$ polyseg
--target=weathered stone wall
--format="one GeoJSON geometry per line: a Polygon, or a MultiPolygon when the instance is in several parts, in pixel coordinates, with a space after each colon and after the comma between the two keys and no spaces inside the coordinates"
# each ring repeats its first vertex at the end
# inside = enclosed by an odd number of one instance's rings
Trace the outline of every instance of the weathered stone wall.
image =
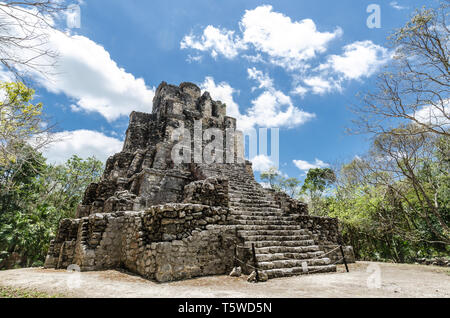
{"type": "Polygon", "coordinates": [[[56,238],[50,242],[49,250],[46,259],[46,263],[53,265],[50,267],[59,268],[66,268],[68,265],[73,264],[72,261],[74,257],[75,249],[75,245],[74,245],[77,240],[79,227],[81,220],[77,219],[65,219],[60,222],[56,238]]]}
{"type": "Polygon", "coordinates": [[[232,228],[226,226],[208,225],[206,230],[202,231],[194,231],[191,236],[182,240],[177,240],[170,242],[161,242],[152,244],[149,253],[151,256],[149,264],[155,264],[154,268],[151,266],[146,269],[147,277],[161,282],[191,278],[199,276],[227,274],[233,269],[234,237],[234,232],[232,228]]]}
{"type": "Polygon", "coordinates": [[[308,208],[306,203],[296,200],[292,198],[287,194],[283,192],[272,189],[264,189],[279,205],[282,210],[287,214],[291,214],[308,215],[308,208]]]}
{"type": "Polygon", "coordinates": [[[79,265],[82,271],[98,270],[122,267],[145,277],[159,281],[167,281],[204,275],[225,274],[232,268],[234,251],[233,246],[235,232],[230,226],[226,226],[229,210],[224,207],[215,207],[197,204],[183,204],[179,203],[153,206],[145,211],[137,212],[119,212],[93,215],[80,219],[62,221],[58,233],[58,237],[52,241],[46,261],[45,266],[49,268],[65,268],[71,264],[79,265]]]}
{"type": "Polygon", "coordinates": [[[217,177],[207,178],[208,179],[196,181],[189,184],[184,187],[184,202],[191,203],[201,204],[213,206],[219,206],[228,207],[229,203],[228,190],[228,179],[224,178],[217,177]]]}
{"type": "Polygon", "coordinates": [[[339,234],[339,224],[337,218],[322,217],[316,216],[300,215],[295,218],[302,226],[302,228],[309,230],[313,236],[315,241],[321,245],[338,244],[340,239],[339,234]]]}
{"type": "Polygon", "coordinates": [[[163,205],[154,206],[148,209],[143,216],[143,229],[146,236],[146,241],[150,242],[169,241],[186,238],[195,230],[205,230],[207,225],[212,224],[226,225],[229,212],[228,208],[211,206],[196,204],[167,204],[163,205]]]}
{"type": "Polygon", "coordinates": [[[136,185],[137,189],[133,191],[138,195],[137,201],[138,205],[133,209],[135,211],[144,209],[153,205],[176,202],[181,202],[183,199],[183,190],[186,184],[187,184],[191,181],[190,172],[183,171],[178,169],[165,170],[151,169],[145,168],[137,178],[136,185]]]}
{"type": "MultiPolygon", "coordinates": [[[[320,249],[327,253],[334,249],[335,251],[326,256],[331,259],[333,263],[341,259],[342,259],[342,254],[339,249],[335,250],[342,243],[339,227],[339,222],[337,218],[322,217],[306,215],[299,215],[296,219],[302,226],[302,228],[307,229],[311,232],[315,241],[319,246],[320,249]]],[[[354,263],[355,259],[352,246],[343,246],[345,258],[348,263],[354,263]]]]}

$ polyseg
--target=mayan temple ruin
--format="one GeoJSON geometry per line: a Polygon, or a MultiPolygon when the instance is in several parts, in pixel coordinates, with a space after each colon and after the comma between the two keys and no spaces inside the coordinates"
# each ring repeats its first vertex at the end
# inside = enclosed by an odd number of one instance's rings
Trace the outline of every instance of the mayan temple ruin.
{"type": "MultiPolygon", "coordinates": [[[[187,82],[174,87],[163,82],[156,91],[151,114],[135,112],[131,114],[123,150],[108,159],[101,181],[90,185],[86,190],[75,219],[66,219],[61,222],[55,239],[51,242],[45,264],[46,268],[66,269],[71,264],[78,265],[82,271],[90,271],[121,268],[159,282],[173,281],[201,276],[229,274],[235,266],[241,266],[243,274],[250,275],[256,265],[260,277],[273,278],[311,273],[336,271],[336,261],[342,257],[338,247],[340,240],[337,219],[309,216],[306,204],[295,200],[283,193],[264,188],[254,179],[251,162],[243,160],[242,136],[237,133],[220,141],[232,148],[233,163],[229,163],[228,151],[214,151],[215,158],[223,156],[222,160],[210,163],[193,160],[187,163],[173,161],[173,152],[193,158],[203,151],[209,151],[208,144],[212,141],[193,131],[200,123],[201,129],[214,128],[224,132],[236,129],[236,119],[226,116],[226,104],[212,100],[208,92],[203,93],[196,85],[187,82]],[[174,131],[181,128],[191,132],[192,152],[173,148],[181,138],[173,139],[174,131]],[[199,141],[203,149],[194,149],[199,141]]],[[[352,247],[345,247],[346,253],[351,260],[352,247]]]]}

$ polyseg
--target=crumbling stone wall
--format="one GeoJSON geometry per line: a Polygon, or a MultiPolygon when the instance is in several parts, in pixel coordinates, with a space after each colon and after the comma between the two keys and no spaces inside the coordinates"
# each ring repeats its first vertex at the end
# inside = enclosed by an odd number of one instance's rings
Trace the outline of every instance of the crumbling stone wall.
{"type": "Polygon", "coordinates": [[[149,262],[155,264],[155,268],[151,267],[146,271],[147,277],[155,280],[161,282],[191,278],[199,276],[227,274],[233,269],[234,243],[234,232],[232,228],[225,226],[216,226],[212,225],[207,227],[207,231],[194,231],[192,235],[186,239],[169,242],[161,242],[152,244],[150,254],[154,260],[149,262]]]}
{"type": "Polygon", "coordinates": [[[210,206],[197,204],[168,204],[150,207],[143,217],[143,226],[147,242],[170,241],[189,237],[194,230],[205,230],[208,224],[215,224],[226,225],[229,212],[228,208],[210,206]]]}
{"type": "Polygon", "coordinates": [[[308,215],[308,208],[306,203],[296,200],[292,198],[287,194],[283,192],[272,189],[264,189],[279,205],[282,210],[287,214],[291,214],[308,215]]]}
{"type": "Polygon", "coordinates": [[[184,191],[184,202],[194,203],[207,205],[214,206],[219,206],[228,207],[229,203],[228,190],[228,179],[225,178],[215,177],[205,179],[193,182],[185,186],[184,191]]]}
{"type": "Polygon", "coordinates": [[[314,238],[318,243],[322,245],[335,244],[339,244],[339,224],[337,218],[322,217],[316,216],[300,215],[296,217],[298,222],[302,225],[302,228],[307,229],[311,232],[314,238]]]}
{"type": "Polygon", "coordinates": [[[235,236],[235,232],[230,226],[226,226],[229,212],[228,208],[186,203],[153,206],[145,211],[135,212],[120,212],[90,215],[81,219],[72,220],[68,219],[62,221],[57,237],[51,244],[45,264],[46,268],[65,268],[71,264],[76,264],[84,271],[107,269],[122,267],[148,278],[157,280],[161,282],[204,275],[225,274],[232,268],[235,236]]]}
{"type": "MultiPolygon", "coordinates": [[[[306,215],[299,215],[296,219],[302,226],[302,228],[308,229],[313,236],[314,240],[318,244],[320,249],[327,253],[333,250],[336,250],[326,256],[331,259],[333,263],[341,259],[342,259],[342,254],[337,247],[342,244],[342,239],[339,228],[339,222],[337,218],[322,217],[306,215]]],[[[343,246],[344,254],[348,263],[352,263],[355,262],[355,258],[352,246],[343,246]]]]}
{"type": "Polygon", "coordinates": [[[71,264],[74,257],[75,251],[75,242],[77,241],[79,228],[81,221],[80,219],[65,219],[60,222],[57,234],[54,240],[50,242],[49,250],[47,255],[46,262],[52,264],[54,268],[65,268],[71,264]]]}

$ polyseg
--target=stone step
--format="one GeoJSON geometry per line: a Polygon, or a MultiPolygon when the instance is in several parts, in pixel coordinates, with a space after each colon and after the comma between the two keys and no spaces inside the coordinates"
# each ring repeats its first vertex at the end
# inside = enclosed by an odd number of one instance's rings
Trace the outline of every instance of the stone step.
{"type": "Polygon", "coordinates": [[[295,218],[291,216],[285,215],[270,214],[268,215],[259,215],[257,214],[255,215],[237,214],[236,217],[237,219],[248,220],[280,220],[291,221],[295,221],[295,218]]]}
{"type": "Polygon", "coordinates": [[[267,196],[267,193],[257,188],[253,187],[245,187],[241,188],[233,187],[229,187],[228,189],[228,193],[234,195],[240,195],[244,194],[253,195],[267,196]]]}
{"type": "Polygon", "coordinates": [[[261,204],[262,203],[266,203],[271,204],[276,203],[275,201],[270,199],[270,198],[259,197],[255,197],[247,198],[240,196],[242,197],[236,198],[232,198],[231,202],[234,203],[257,203],[261,204]]]}
{"type": "Polygon", "coordinates": [[[232,185],[236,185],[249,184],[262,186],[254,180],[251,176],[246,176],[242,177],[242,175],[238,174],[233,174],[234,178],[229,180],[230,181],[229,184],[232,185]]]}
{"type": "Polygon", "coordinates": [[[255,210],[259,210],[268,208],[271,209],[279,209],[280,212],[281,210],[279,206],[275,204],[259,203],[236,203],[230,202],[229,205],[232,209],[233,208],[244,210],[252,209],[255,210]]]}
{"type": "Polygon", "coordinates": [[[278,269],[264,270],[264,273],[266,273],[269,279],[283,277],[287,277],[305,274],[316,273],[336,272],[336,265],[326,265],[322,266],[308,266],[308,272],[304,272],[303,268],[301,267],[283,268],[278,269]]]}
{"type": "Polygon", "coordinates": [[[265,206],[237,206],[229,205],[229,207],[235,211],[240,212],[241,212],[246,215],[246,212],[252,212],[261,213],[261,212],[265,213],[269,212],[271,213],[280,214],[279,213],[287,215],[278,207],[270,206],[271,207],[265,206]]]}
{"type": "Polygon", "coordinates": [[[247,201],[268,201],[272,202],[276,201],[271,199],[271,198],[263,196],[255,195],[248,196],[238,195],[234,196],[232,195],[229,197],[232,202],[247,201]]]}
{"type": "Polygon", "coordinates": [[[282,210],[277,206],[254,206],[230,204],[230,208],[244,212],[282,212],[282,210]]]}
{"type": "Polygon", "coordinates": [[[268,197],[260,194],[255,194],[255,192],[254,192],[246,194],[247,193],[234,194],[230,194],[229,192],[229,197],[231,201],[236,201],[244,199],[249,200],[257,199],[258,200],[268,200],[272,199],[268,197]]]}
{"type": "MultiPolygon", "coordinates": [[[[284,215],[280,213],[272,212],[258,212],[246,213],[244,214],[239,211],[231,210],[229,214],[238,219],[243,219],[250,220],[254,218],[252,217],[256,217],[258,219],[265,219],[269,220],[284,219],[285,215],[284,215]],[[245,216],[249,217],[251,218],[245,218],[247,217],[245,216]]],[[[290,219],[295,221],[295,218],[290,219]]]]}
{"type": "Polygon", "coordinates": [[[311,236],[308,234],[306,235],[285,236],[277,235],[258,235],[254,236],[240,235],[247,241],[255,242],[266,241],[272,241],[279,242],[279,245],[283,245],[286,242],[297,241],[310,240],[311,236]]]}
{"type": "Polygon", "coordinates": [[[294,221],[273,220],[241,220],[237,219],[236,221],[235,219],[235,224],[240,225],[297,225],[298,223],[294,221]]]}
{"type": "Polygon", "coordinates": [[[235,177],[233,181],[232,179],[230,183],[229,181],[229,187],[232,188],[236,189],[247,188],[255,188],[257,187],[255,183],[248,180],[244,180],[235,177]]]}
{"type": "Polygon", "coordinates": [[[242,191],[238,191],[234,192],[228,192],[229,196],[231,200],[242,199],[240,198],[251,199],[255,198],[264,199],[269,199],[272,197],[269,197],[262,193],[260,193],[256,191],[246,191],[248,192],[242,191]]]}
{"type": "Polygon", "coordinates": [[[228,192],[230,196],[234,198],[245,197],[255,197],[268,198],[268,196],[264,193],[254,189],[248,190],[237,189],[235,190],[231,189],[230,188],[228,192]]]}
{"type": "Polygon", "coordinates": [[[274,240],[258,241],[245,241],[245,242],[244,246],[249,247],[251,247],[253,243],[254,245],[255,243],[255,248],[268,247],[294,247],[313,246],[314,244],[314,240],[310,239],[306,239],[304,240],[288,241],[284,241],[282,242],[274,240]]]}
{"type": "Polygon", "coordinates": [[[250,182],[241,181],[237,179],[230,182],[229,183],[229,189],[237,191],[238,190],[258,189],[258,188],[254,183],[250,182]]]}
{"type": "Polygon", "coordinates": [[[230,212],[234,213],[235,214],[251,216],[282,216],[294,216],[284,213],[280,209],[268,208],[251,208],[251,210],[248,208],[244,208],[230,207],[230,212]]]}
{"type": "Polygon", "coordinates": [[[242,230],[238,231],[238,234],[243,236],[260,235],[279,235],[283,236],[294,235],[308,235],[310,234],[308,230],[303,229],[297,230],[287,230],[277,229],[275,230],[242,230]]]}
{"type": "MultiPolygon", "coordinates": [[[[245,218],[246,216],[251,217],[269,217],[282,218],[287,216],[289,216],[281,212],[269,211],[263,211],[265,210],[259,211],[243,211],[234,209],[230,209],[230,214],[237,216],[242,216],[245,218]]],[[[291,217],[293,221],[294,220],[296,219],[291,217]]]]}
{"type": "Polygon", "coordinates": [[[266,193],[256,188],[250,187],[229,187],[228,192],[229,194],[237,196],[239,195],[246,194],[251,195],[266,196],[266,193]]]}
{"type": "Polygon", "coordinates": [[[256,255],[258,262],[268,262],[280,260],[290,260],[294,259],[298,260],[311,259],[321,258],[321,256],[325,253],[322,251],[306,251],[302,253],[283,253],[261,254],[256,254],[256,255]]]}
{"type": "Polygon", "coordinates": [[[262,270],[268,270],[286,268],[302,267],[305,262],[307,263],[308,267],[311,266],[318,266],[329,265],[330,263],[330,259],[328,258],[320,258],[316,259],[296,260],[280,260],[265,262],[259,262],[258,260],[258,267],[262,270]]]}
{"type": "Polygon", "coordinates": [[[237,211],[239,211],[245,214],[247,212],[268,212],[281,213],[286,215],[290,215],[282,212],[284,211],[279,208],[281,207],[276,206],[256,206],[238,205],[234,205],[230,204],[229,207],[237,211]]]}
{"type": "Polygon", "coordinates": [[[261,208],[265,208],[280,209],[280,207],[277,203],[273,202],[266,202],[262,201],[254,202],[243,202],[241,201],[237,202],[229,201],[229,206],[232,207],[245,209],[252,208],[256,209],[261,208]]]}
{"type": "Polygon", "coordinates": [[[274,246],[260,247],[256,248],[255,246],[255,250],[256,254],[271,254],[290,253],[299,253],[316,252],[320,252],[319,246],[315,245],[307,245],[305,246],[274,246]]]}
{"type": "Polygon", "coordinates": [[[277,207],[279,208],[280,207],[278,203],[277,202],[273,200],[257,199],[244,199],[240,198],[242,199],[234,199],[229,201],[230,205],[235,205],[250,206],[254,204],[257,205],[263,205],[277,207]]]}
{"type": "Polygon", "coordinates": [[[255,225],[243,224],[239,224],[235,226],[237,230],[301,230],[303,229],[301,225],[297,224],[298,225],[271,225],[273,224],[266,225],[255,225]]]}

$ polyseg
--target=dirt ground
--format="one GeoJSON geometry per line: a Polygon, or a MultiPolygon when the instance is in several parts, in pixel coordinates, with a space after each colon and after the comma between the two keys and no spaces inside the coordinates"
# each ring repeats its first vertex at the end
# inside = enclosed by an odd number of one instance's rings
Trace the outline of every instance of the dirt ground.
{"type": "Polygon", "coordinates": [[[359,262],[350,265],[350,273],[346,273],[343,266],[339,266],[338,273],[320,274],[274,279],[264,283],[254,284],[246,282],[245,277],[235,278],[224,276],[205,277],[170,283],[161,284],[149,281],[134,275],[117,271],[111,271],[71,273],[61,270],[46,270],[38,268],[0,271],[0,286],[27,289],[65,297],[91,297],[95,298],[102,297],[120,298],[133,297],[158,298],[158,297],[177,298],[270,298],[335,297],[339,298],[346,297],[431,297],[450,298],[450,269],[431,266],[364,262],[359,262]]]}

